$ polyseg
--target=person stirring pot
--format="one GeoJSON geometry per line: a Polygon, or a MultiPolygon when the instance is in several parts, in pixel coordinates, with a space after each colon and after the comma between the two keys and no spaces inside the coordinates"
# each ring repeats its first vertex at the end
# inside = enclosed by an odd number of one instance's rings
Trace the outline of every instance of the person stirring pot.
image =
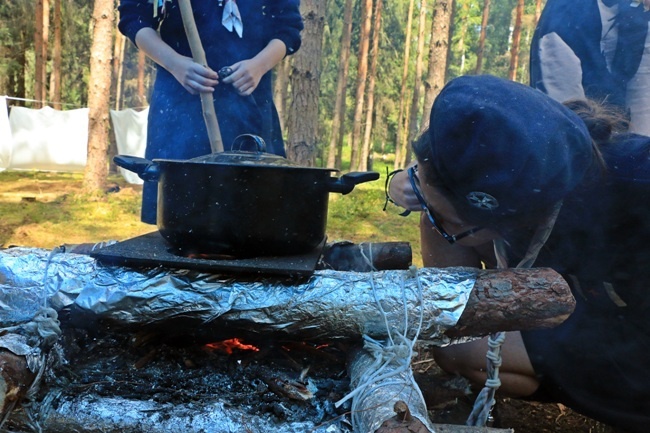
{"type": "MultiPolygon", "coordinates": [[[[272,96],[271,69],[287,55],[295,53],[300,48],[303,23],[299,8],[299,0],[252,0],[239,3],[234,0],[192,1],[194,17],[209,67],[194,63],[177,0],[121,0],[118,8],[120,13],[119,30],[157,64],[156,77],[150,103],[145,158],[150,159],[171,159],[184,160],[212,153],[202,112],[201,101],[198,95],[202,92],[213,92],[217,117],[225,150],[229,150],[236,137],[242,134],[252,134],[264,138],[267,152],[286,157],[278,115],[272,96]],[[221,80],[216,72],[229,67],[229,75],[221,80]]],[[[143,190],[142,222],[156,224],[157,182],[145,182],[143,190]]]]}

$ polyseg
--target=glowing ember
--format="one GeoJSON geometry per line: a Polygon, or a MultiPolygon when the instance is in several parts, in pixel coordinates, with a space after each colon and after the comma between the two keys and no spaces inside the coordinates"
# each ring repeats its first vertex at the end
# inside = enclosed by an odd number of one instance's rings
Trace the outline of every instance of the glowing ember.
{"type": "Polygon", "coordinates": [[[235,349],[240,350],[248,350],[257,352],[261,349],[253,345],[245,344],[238,338],[233,338],[218,342],[214,342],[205,344],[203,348],[210,350],[217,350],[228,354],[232,354],[235,349]]]}

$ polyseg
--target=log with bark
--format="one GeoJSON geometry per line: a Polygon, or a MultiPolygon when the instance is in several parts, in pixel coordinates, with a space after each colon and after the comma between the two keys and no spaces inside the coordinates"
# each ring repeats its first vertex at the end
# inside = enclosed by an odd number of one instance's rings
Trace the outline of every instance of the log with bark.
{"type": "Polygon", "coordinates": [[[379,340],[387,335],[386,325],[402,328],[404,323],[414,323],[423,315],[420,339],[449,341],[446,333],[454,337],[487,335],[492,332],[543,328],[560,324],[573,310],[575,301],[565,280],[552,269],[483,270],[471,268],[425,268],[412,271],[395,270],[372,272],[317,271],[306,280],[259,277],[246,278],[161,268],[132,269],[102,265],[88,256],[64,253],[54,255],[44,250],[9,249],[0,252],[0,278],[12,288],[4,293],[0,288],[0,299],[14,310],[0,311],[0,323],[27,317],[38,310],[45,297],[55,310],[71,310],[75,315],[112,321],[121,326],[165,325],[180,320],[184,325],[220,328],[227,326],[251,330],[261,335],[278,334],[304,340],[360,339],[364,334],[379,340]],[[19,298],[15,295],[20,289],[24,291],[19,298]]]}

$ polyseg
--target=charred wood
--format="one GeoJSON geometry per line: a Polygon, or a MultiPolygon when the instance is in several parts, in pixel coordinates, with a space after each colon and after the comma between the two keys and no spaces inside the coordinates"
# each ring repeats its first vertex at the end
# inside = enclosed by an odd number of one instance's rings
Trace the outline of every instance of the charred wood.
{"type": "Polygon", "coordinates": [[[25,356],[18,355],[6,349],[0,349],[0,420],[4,420],[7,416],[14,408],[18,404],[24,399],[27,392],[37,375],[29,370],[25,356]]]}
{"type": "Polygon", "coordinates": [[[269,351],[263,360],[255,360],[255,351],[228,354],[209,350],[200,345],[185,347],[172,346],[152,340],[144,345],[138,345],[132,335],[121,331],[104,329],[91,333],[67,328],[61,340],[66,352],[67,365],[57,367],[33,404],[13,413],[9,419],[8,431],[21,432],[39,431],[36,425],[44,432],[143,433],[203,431],[212,433],[231,432],[328,432],[350,433],[344,426],[342,413],[334,411],[332,402],[346,392],[348,380],[339,374],[344,368],[345,357],[342,353],[336,366],[324,358],[315,358],[303,364],[303,372],[297,373],[289,363],[275,351],[269,351]],[[151,345],[157,346],[157,355],[144,365],[136,367],[136,361],[149,351],[151,345]]]}
{"type": "Polygon", "coordinates": [[[328,243],[325,247],[318,265],[318,269],[329,269],[341,271],[349,271],[366,272],[382,270],[399,269],[407,269],[412,263],[412,250],[410,244],[405,242],[365,243],[357,244],[346,241],[328,243]]]}

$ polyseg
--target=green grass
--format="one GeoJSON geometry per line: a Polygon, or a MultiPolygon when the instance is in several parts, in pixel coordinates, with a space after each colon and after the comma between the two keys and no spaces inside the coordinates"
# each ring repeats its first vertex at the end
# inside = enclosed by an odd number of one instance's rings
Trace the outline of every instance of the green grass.
{"type": "MultiPolygon", "coordinates": [[[[71,173],[7,171],[0,173],[0,248],[15,245],[38,248],[50,248],[63,244],[93,243],[111,240],[122,240],[157,230],[154,226],[144,224],[139,221],[141,186],[127,184],[120,176],[111,176],[108,183],[121,186],[119,192],[110,193],[100,197],[92,197],[82,193],[82,173],[71,173]]],[[[352,192],[346,195],[331,192],[328,216],[327,234],[329,242],[345,240],[357,243],[366,242],[410,242],[415,264],[420,264],[419,249],[418,215],[412,214],[406,217],[399,216],[400,209],[391,204],[383,211],[385,198],[384,187],[386,172],[386,164],[380,161],[375,163],[374,170],[380,173],[380,180],[359,184],[352,192]]]]}
{"type": "Polygon", "coordinates": [[[111,176],[108,184],[121,186],[120,191],[99,197],[90,196],[82,193],[82,173],[33,172],[21,171],[6,171],[0,173],[0,246],[5,247],[14,245],[41,248],[50,248],[63,244],[94,243],[109,240],[121,240],[151,231],[155,229],[140,222],[138,218],[141,187],[128,185],[121,177],[111,176]]]}
{"type": "MultiPolygon", "coordinates": [[[[363,242],[393,242],[398,241],[411,243],[416,264],[419,259],[419,232],[418,228],[419,214],[412,214],[406,217],[399,216],[399,213],[403,210],[390,203],[384,212],[385,195],[384,188],[386,176],[386,164],[376,161],[373,170],[380,173],[380,179],[376,181],[360,184],[349,195],[330,194],[330,199],[327,232],[329,241],[348,240],[358,243],[363,242]]],[[[389,171],[393,170],[391,165],[389,171]]]]}

